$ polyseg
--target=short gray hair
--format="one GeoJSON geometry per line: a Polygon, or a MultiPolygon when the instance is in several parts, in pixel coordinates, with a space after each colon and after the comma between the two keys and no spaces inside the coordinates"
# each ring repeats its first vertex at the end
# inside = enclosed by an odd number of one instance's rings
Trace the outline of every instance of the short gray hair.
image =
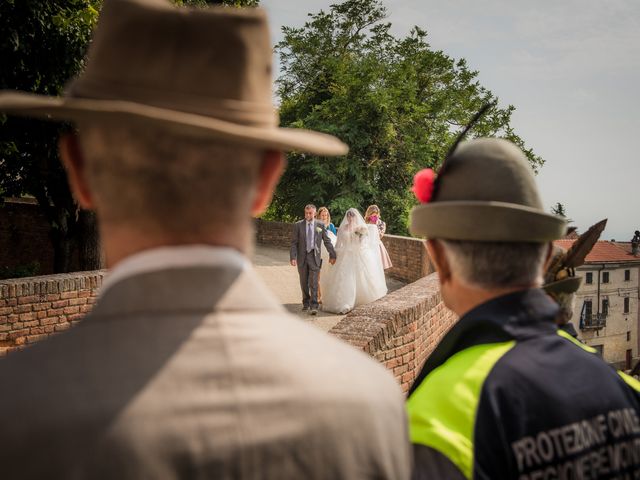
{"type": "Polygon", "coordinates": [[[158,128],[128,125],[124,126],[91,124],[80,126],[79,136],[86,167],[87,180],[95,198],[100,221],[113,224],[133,224],[158,232],[201,233],[217,228],[227,228],[250,220],[250,212],[261,162],[261,152],[256,149],[223,143],[208,139],[183,136],[158,128]]]}
{"type": "Polygon", "coordinates": [[[503,288],[521,286],[538,286],[542,284],[543,267],[546,259],[548,244],[542,243],[512,242],[482,242],[451,240],[439,240],[444,248],[445,254],[452,270],[461,280],[469,285],[485,289],[503,288]]]}

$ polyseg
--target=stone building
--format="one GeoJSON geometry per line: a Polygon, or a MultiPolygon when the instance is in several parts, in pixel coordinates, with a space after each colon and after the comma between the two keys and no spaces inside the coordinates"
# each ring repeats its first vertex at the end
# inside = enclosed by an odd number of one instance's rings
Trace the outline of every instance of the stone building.
{"type": "MultiPolygon", "coordinates": [[[[640,256],[632,255],[630,248],[607,241],[598,241],[586,258],[585,264],[577,269],[576,275],[583,278],[582,284],[576,295],[572,321],[581,341],[597,349],[606,361],[619,368],[628,369],[634,366],[640,356],[640,339],[638,334],[640,321],[639,299],[640,295],[640,256]]],[[[568,250],[574,240],[564,239],[554,243],[568,250]]]]}

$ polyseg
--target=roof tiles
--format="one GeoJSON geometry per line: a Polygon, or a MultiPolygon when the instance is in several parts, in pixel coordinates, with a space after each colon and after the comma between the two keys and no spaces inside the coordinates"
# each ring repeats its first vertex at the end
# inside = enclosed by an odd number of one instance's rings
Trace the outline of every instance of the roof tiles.
{"type": "MultiPolygon", "coordinates": [[[[640,263],[640,256],[635,256],[631,255],[630,251],[609,241],[597,241],[591,251],[587,256],[584,263],[611,263],[632,262],[636,262],[640,263]]],[[[555,240],[554,244],[568,250],[574,242],[576,240],[568,239],[562,239],[560,240],[555,240]]]]}

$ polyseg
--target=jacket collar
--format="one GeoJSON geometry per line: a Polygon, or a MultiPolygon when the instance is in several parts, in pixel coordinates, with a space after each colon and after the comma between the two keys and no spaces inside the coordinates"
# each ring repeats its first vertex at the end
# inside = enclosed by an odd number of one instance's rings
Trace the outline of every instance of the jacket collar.
{"type": "Polygon", "coordinates": [[[513,340],[522,341],[532,338],[556,333],[555,319],[559,310],[557,304],[540,289],[527,289],[495,298],[476,307],[462,316],[443,338],[436,348],[428,358],[420,373],[416,378],[409,392],[410,396],[424,378],[436,368],[445,363],[453,354],[475,345],[513,340]]]}

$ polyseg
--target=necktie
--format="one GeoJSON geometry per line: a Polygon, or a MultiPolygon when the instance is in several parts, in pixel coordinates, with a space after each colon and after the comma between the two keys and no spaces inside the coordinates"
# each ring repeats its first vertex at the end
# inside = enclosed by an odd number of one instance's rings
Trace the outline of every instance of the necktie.
{"type": "Polygon", "coordinates": [[[313,243],[313,234],[312,225],[311,223],[307,223],[307,234],[306,238],[307,242],[307,252],[311,252],[314,248],[313,243]]]}

